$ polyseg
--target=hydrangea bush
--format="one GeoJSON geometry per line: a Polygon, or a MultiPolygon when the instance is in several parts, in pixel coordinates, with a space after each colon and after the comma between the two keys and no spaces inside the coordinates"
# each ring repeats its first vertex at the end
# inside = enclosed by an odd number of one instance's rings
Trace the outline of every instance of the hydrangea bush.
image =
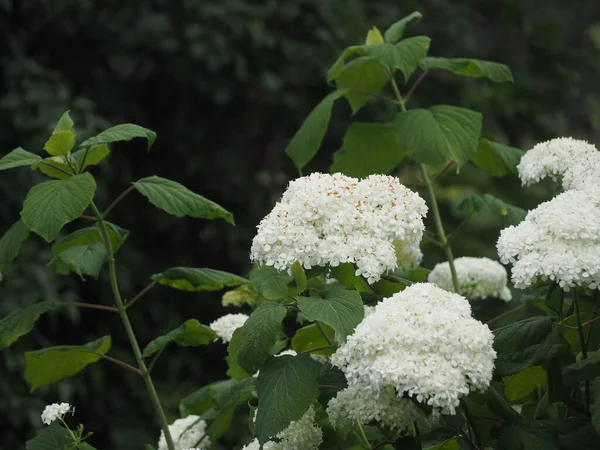
{"type": "MultiPolygon", "coordinates": [[[[151,176],[136,181],[103,210],[96,204],[94,167],[109,155],[111,143],[144,137],[151,148],[157,135],[149,129],[133,124],[117,125],[76,145],[75,125],[66,112],[44,146],[45,155],[17,148],[0,159],[0,170],[28,166],[50,178],[32,188],[24,200],[21,216],[0,239],[0,273],[6,271],[31,233],[49,242],[53,256],[48,265],[60,275],[72,274],[90,281],[106,269],[114,302],[107,305],[46,300],[0,319],[0,348],[6,348],[33,329],[39,318],[52,308],[77,307],[118,315],[131,345],[132,359],[124,361],[110,355],[110,335],[91,342],[28,351],[24,358],[24,377],[32,391],[78,373],[97,362],[114,363],[144,384],[156,416],[155,442],[146,443],[145,450],[223,449],[222,436],[245,414],[248,432],[235,449],[307,450],[314,449],[467,449],[600,449],[600,334],[596,326],[600,296],[600,156],[594,145],[572,138],[552,139],[526,152],[482,137],[482,115],[452,104],[409,109],[428,73],[435,70],[496,82],[513,82],[510,70],[503,64],[475,59],[428,56],[430,38],[404,35],[408,25],[422,16],[416,12],[398,21],[383,33],[373,27],[363,43],[346,48],[326,76],[333,89],[308,116],[285,150],[300,173],[259,225],[249,253],[253,265],[247,277],[207,268],[173,267],[149,276],[148,286],[129,300],[122,297],[116,268],[118,252],[130,233],[107,219],[125,196],[136,190],[166,214],[233,223],[232,213],[172,180],[151,176]],[[528,213],[488,194],[464,199],[462,210],[503,216],[508,225],[490,245],[496,248],[499,261],[474,255],[454,259],[452,237],[461,230],[445,230],[436,196],[439,181],[446,173],[469,165],[494,177],[518,175],[524,186],[551,177],[559,193],[528,213]],[[227,371],[222,380],[201,387],[180,400],[179,418],[169,423],[153,380],[151,370],[170,344],[185,347],[213,345],[227,343],[227,371]],[[192,318],[173,330],[161,330],[153,341],[140,343],[129,320],[129,311],[158,286],[191,292],[223,290],[223,307],[241,308],[206,325],[203,317],[192,318]],[[334,103],[344,98],[354,115],[368,103],[387,103],[392,112],[387,123],[351,123],[328,173],[302,174],[321,146],[334,103]],[[431,270],[422,266],[423,252],[437,250],[446,259],[431,270]],[[484,315],[489,305],[501,305],[500,315],[484,315]],[[63,228],[72,222],[77,228],[70,234],[63,228]]],[[[41,412],[39,432],[26,443],[27,450],[93,449],[93,432],[71,426],[73,406],[56,402],[41,412]]]]}

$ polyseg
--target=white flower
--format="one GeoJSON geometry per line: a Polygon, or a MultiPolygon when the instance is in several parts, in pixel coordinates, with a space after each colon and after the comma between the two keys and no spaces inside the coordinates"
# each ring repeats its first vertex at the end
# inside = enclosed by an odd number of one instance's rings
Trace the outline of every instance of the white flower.
{"type": "Polygon", "coordinates": [[[54,421],[62,417],[66,414],[71,411],[72,406],[68,403],[63,402],[61,403],[56,403],[49,405],[47,405],[41,415],[42,423],[49,425],[54,421]]]}
{"type": "MultiPolygon", "coordinates": [[[[489,297],[498,298],[508,302],[512,297],[510,290],[507,286],[507,273],[505,268],[498,262],[487,258],[461,257],[454,260],[459,287],[459,294],[470,300],[474,300],[485,299],[489,297]]],[[[435,266],[428,276],[428,281],[447,291],[455,292],[452,279],[449,263],[443,262],[435,266]]]]}
{"type": "Polygon", "coordinates": [[[335,426],[353,423],[356,419],[363,424],[367,424],[373,421],[377,421],[386,426],[401,431],[411,428],[414,422],[425,419],[425,415],[412,400],[399,397],[392,386],[383,386],[379,391],[373,390],[369,386],[354,384],[338,392],[337,396],[328,401],[327,412],[331,423],[335,426]]]}
{"type": "Polygon", "coordinates": [[[228,314],[219,318],[211,323],[209,327],[214,330],[224,343],[227,343],[231,341],[234,331],[244,325],[249,316],[244,314],[238,313],[236,314],[228,314]]]}
{"type": "Polygon", "coordinates": [[[503,264],[513,263],[512,280],[516,288],[527,288],[539,280],[553,280],[566,289],[576,286],[588,287],[592,289],[597,288],[600,281],[600,188],[594,189],[590,188],[584,191],[572,190],[562,193],[551,200],[543,203],[528,213],[524,221],[516,226],[511,226],[501,231],[497,244],[498,255],[503,264]]]}
{"type": "MultiPolygon", "coordinates": [[[[195,415],[190,415],[184,418],[175,420],[169,427],[169,429],[177,450],[182,450],[194,445],[202,444],[205,448],[210,447],[211,443],[209,437],[205,435],[206,427],[206,422],[195,415]],[[201,438],[203,440],[199,442],[201,438]]],[[[166,450],[168,449],[163,430],[161,432],[158,444],[158,450],[166,450]]]]}
{"type": "MultiPolygon", "coordinates": [[[[312,404],[305,414],[298,421],[292,421],[288,427],[275,436],[281,441],[279,443],[268,441],[263,448],[269,450],[317,450],[322,442],[323,438],[322,429],[314,423],[315,417],[315,409],[312,404]]],[[[258,440],[255,440],[241,450],[259,450],[258,440]]]]}
{"type": "Polygon", "coordinates": [[[409,268],[419,263],[422,256],[418,247],[424,230],[423,218],[427,211],[427,206],[421,197],[403,186],[397,178],[383,175],[374,175],[362,180],[338,174],[314,174],[291,181],[281,199],[259,225],[257,234],[253,240],[250,256],[252,260],[274,267],[278,270],[289,269],[297,260],[307,269],[313,266],[337,266],[342,263],[353,263],[357,266],[356,275],[362,275],[371,283],[377,282],[384,272],[398,268],[395,244],[403,250],[400,260],[402,269],[409,268]]]}
{"type": "Polygon", "coordinates": [[[395,388],[398,396],[408,395],[418,402],[425,403],[444,414],[453,414],[461,399],[474,389],[486,389],[490,383],[496,354],[492,347],[493,337],[488,327],[472,318],[470,304],[463,296],[445,291],[430,283],[417,283],[377,304],[372,312],[356,327],[355,331],[331,358],[331,362],[344,372],[349,384],[375,393],[387,387],[395,388]]]}
{"type": "Polygon", "coordinates": [[[590,184],[597,184],[600,179],[600,152],[592,145],[585,141],[571,138],[559,138],[537,144],[523,156],[517,168],[523,185],[527,185],[535,183],[546,177],[550,177],[555,180],[562,179],[563,190],[578,189],[584,189],[590,184]]]}

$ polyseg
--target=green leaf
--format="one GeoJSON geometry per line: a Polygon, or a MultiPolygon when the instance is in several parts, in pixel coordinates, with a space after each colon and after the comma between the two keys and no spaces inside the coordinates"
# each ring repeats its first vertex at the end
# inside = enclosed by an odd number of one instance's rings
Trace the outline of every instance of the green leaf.
{"type": "Polygon", "coordinates": [[[196,218],[215,219],[221,218],[231,224],[234,224],[233,215],[219,205],[204,197],[191,191],[184,186],[171,180],[155,176],[144,178],[133,183],[136,189],[150,201],[156,207],[163,210],[172,215],[179,217],[187,216],[196,218]]]}
{"type": "Polygon", "coordinates": [[[110,336],[105,336],[95,341],[86,344],[82,346],[65,346],[53,347],[25,353],[25,378],[30,385],[32,391],[36,389],[56,382],[64,378],[72,376],[78,373],[88,365],[97,362],[110,348],[111,344],[111,340],[110,336]]]}
{"type": "Polygon", "coordinates": [[[405,150],[409,156],[422,163],[435,165],[454,161],[459,167],[469,160],[477,148],[482,126],[482,117],[480,113],[460,107],[442,105],[438,105],[427,109],[414,109],[398,114],[396,120],[396,134],[399,146],[405,150]]]}
{"type": "Polygon", "coordinates": [[[420,64],[423,70],[441,69],[449,71],[457,75],[479,78],[486,77],[495,82],[513,82],[514,80],[511,71],[506,65],[489,61],[467,58],[454,58],[426,57],[420,64]]]}
{"type": "Polygon", "coordinates": [[[287,313],[286,308],[276,303],[268,302],[260,305],[250,316],[241,328],[239,349],[236,356],[239,364],[247,373],[254,374],[268,357],[271,348],[274,344],[277,336],[281,328],[281,324],[287,313]]]}
{"type": "Polygon", "coordinates": [[[343,66],[339,74],[335,77],[336,86],[339,90],[346,89],[344,96],[351,107],[353,116],[357,112],[367,103],[373,99],[373,95],[368,93],[376,94],[388,83],[389,77],[382,65],[373,58],[367,56],[363,56],[353,60],[349,63],[343,66]],[[368,94],[357,92],[354,91],[362,91],[368,94]]]}
{"type": "Polygon", "coordinates": [[[44,150],[49,154],[55,156],[67,155],[75,145],[75,133],[72,131],[60,131],[52,133],[52,134],[44,146],[44,150]]]}
{"type": "Polygon", "coordinates": [[[322,140],[327,129],[331,115],[333,104],[338,98],[346,93],[346,89],[339,89],[332,92],[323,99],[311,112],[306,118],[304,122],[291,140],[286,149],[286,153],[292,160],[297,168],[300,170],[317,154],[320,148],[322,140]]]}
{"type": "Polygon", "coordinates": [[[228,369],[226,373],[229,377],[238,379],[252,376],[242,368],[239,364],[237,360],[237,356],[241,343],[242,328],[240,327],[234,331],[232,338],[228,346],[228,354],[226,358],[225,357],[228,367],[228,369]]]}
{"type": "Polygon", "coordinates": [[[174,267],[166,270],[166,271],[152,276],[153,280],[161,284],[180,290],[193,292],[198,291],[212,291],[224,289],[226,287],[233,287],[251,283],[250,281],[242,277],[223,271],[207,268],[174,267]]]}
{"type": "Polygon", "coordinates": [[[228,384],[223,386],[223,388],[218,390],[213,398],[214,404],[219,410],[224,410],[228,408],[246,403],[254,397],[255,389],[255,377],[250,377],[239,380],[229,380],[228,384]]]}
{"type": "Polygon", "coordinates": [[[29,231],[22,221],[23,220],[18,220],[5,233],[0,240],[0,273],[4,272],[12,263],[18,254],[22,243],[29,235],[29,231]]]}
{"type": "Polygon", "coordinates": [[[127,124],[122,124],[106,129],[97,135],[86,140],[80,144],[80,147],[90,147],[94,145],[102,145],[122,141],[129,141],[135,138],[144,138],[147,140],[148,144],[147,150],[150,150],[156,139],[156,133],[149,129],[134,124],[126,123],[127,124]]]}
{"type": "Polygon", "coordinates": [[[407,16],[399,20],[393,24],[385,31],[384,36],[386,43],[394,44],[399,41],[403,37],[405,29],[408,23],[414,20],[420,20],[422,17],[422,13],[415,11],[407,16]]]}
{"type": "MultiPolygon", "coordinates": [[[[329,343],[323,335],[316,324],[312,324],[297,330],[291,342],[292,344],[292,349],[298,353],[302,353],[313,349],[330,346],[330,342],[334,342],[334,332],[332,328],[327,325],[323,325],[322,327],[329,340],[329,343]]],[[[311,352],[312,354],[329,355],[335,352],[335,349],[328,349],[311,352]]]]}
{"type": "Polygon", "coordinates": [[[346,378],[343,372],[339,368],[334,366],[330,363],[326,363],[320,367],[319,371],[318,382],[321,391],[320,398],[321,402],[327,403],[331,398],[336,397],[338,392],[348,386],[346,378]]]}
{"type": "Polygon", "coordinates": [[[340,172],[346,175],[359,178],[374,174],[388,174],[403,161],[405,153],[396,140],[395,128],[393,124],[371,123],[352,123],[348,129],[344,137],[342,149],[334,154],[334,162],[330,169],[331,172],[340,172]]]}
{"type": "Polygon", "coordinates": [[[352,290],[345,290],[337,288],[327,291],[318,297],[298,297],[298,306],[307,320],[314,321],[319,321],[331,326],[335,330],[337,342],[343,342],[348,335],[352,334],[357,325],[361,322],[364,317],[364,307],[359,293],[352,290]]]}
{"type": "Polygon", "coordinates": [[[300,263],[296,261],[292,266],[291,269],[297,288],[299,292],[303,292],[307,287],[307,277],[303,267],[300,263]]]}
{"type": "Polygon", "coordinates": [[[518,423],[521,419],[520,414],[510,406],[506,399],[492,385],[487,389],[485,397],[487,405],[492,412],[508,423],[518,423]]]}
{"type": "Polygon", "coordinates": [[[55,306],[54,302],[50,301],[46,301],[29,306],[24,309],[15,311],[0,320],[0,349],[6,348],[13,344],[18,338],[30,332],[42,313],[44,314],[55,306]]]}
{"type": "Polygon", "coordinates": [[[418,36],[403,40],[395,45],[386,43],[375,45],[367,45],[363,46],[363,50],[366,55],[371,57],[386,67],[393,69],[398,69],[403,73],[405,81],[408,81],[411,75],[426,55],[430,44],[430,38],[423,36],[418,36]]]}
{"type": "Polygon", "coordinates": [[[549,428],[535,421],[531,421],[515,425],[511,425],[502,429],[498,447],[501,450],[559,450],[557,435],[551,432],[549,428]]]}
{"type": "Polygon", "coordinates": [[[270,278],[260,285],[260,291],[263,296],[268,300],[277,301],[281,301],[287,299],[293,298],[290,292],[290,288],[288,284],[289,277],[283,276],[278,275],[270,278]]]}
{"type": "Polygon", "coordinates": [[[61,426],[57,421],[47,426],[46,426],[38,431],[36,436],[32,439],[26,442],[26,450],[62,450],[68,446],[72,441],[66,429],[61,426]]]}
{"type": "Polygon", "coordinates": [[[293,421],[300,419],[317,397],[319,393],[317,380],[318,374],[318,366],[308,355],[298,355],[294,357],[287,355],[272,358],[265,363],[261,370],[256,383],[259,401],[255,425],[255,432],[258,439],[261,444],[287,427],[293,421]]]}
{"type": "MultiPolygon", "coordinates": [[[[79,246],[88,246],[97,243],[102,243],[101,232],[97,225],[80,229],[58,240],[52,245],[51,250],[54,256],[57,256],[61,253],[69,249],[79,246]]],[[[117,252],[123,244],[129,235],[129,231],[122,228],[112,223],[105,221],[107,228],[113,252],[117,252]]]]}
{"type": "Polygon", "coordinates": [[[508,401],[513,402],[517,401],[525,397],[535,390],[538,387],[546,387],[548,383],[546,372],[541,366],[533,366],[525,369],[514,375],[503,378],[504,387],[504,391],[508,401]]]}
{"type": "Polygon", "coordinates": [[[527,211],[513,205],[508,204],[501,200],[489,194],[485,194],[480,196],[472,196],[465,199],[459,206],[459,208],[470,214],[477,212],[484,212],[488,214],[498,215],[504,218],[504,223],[506,226],[519,224],[527,215],[527,211]]]}
{"type": "Polygon", "coordinates": [[[571,358],[571,350],[568,343],[557,330],[552,331],[552,318],[547,316],[528,318],[494,330],[494,348],[497,353],[495,364],[495,376],[502,377],[515,374],[528,367],[545,364],[554,359],[560,359],[565,361],[571,358]]]}
{"type": "Polygon", "coordinates": [[[69,248],[58,254],[58,259],[68,266],[71,271],[82,277],[87,275],[97,279],[107,255],[104,245],[99,242],[96,242],[90,245],[82,245],[69,248]]]}
{"type": "Polygon", "coordinates": [[[375,26],[374,25],[372,29],[368,31],[365,42],[366,44],[371,45],[380,44],[384,42],[383,36],[380,30],[375,26]]]}
{"type": "Polygon", "coordinates": [[[161,350],[170,343],[174,342],[178,345],[183,347],[207,345],[217,338],[217,334],[209,327],[200,323],[195,319],[190,319],[185,322],[179,327],[162,336],[155,339],[150,342],[143,351],[143,357],[146,358],[161,350]]]}
{"type": "Polygon", "coordinates": [[[471,158],[472,162],[489,174],[496,177],[502,177],[508,175],[518,175],[517,167],[521,158],[525,154],[522,150],[486,139],[482,138],[476,151],[471,158]]]}
{"type": "Polygon", "coordinates": [[[63,226],[81,216],[92,200],[96,189],[95,179],[88,173],[84,173],[65,180],[54,180],[41,183],[32,188],[25,199],[21,216],[24,223],[30,230],[40,235],[48,242],[52,242],[63,226]]]}
{"type": "MultiPolygon", "coordinates": [[[[74,175],[73,171],[67,163],[68,154],[64,156],[54,156],[45,158],[38,163],[33,165],[31,169],[38,170],[49,177],[62,180],[68,179],[74,175]]],[[[74,161],[71,157],[71,161],[74,162],[74,161]]]]}
{"type": "Polygon", "coordinates": [[[43,159],[39,156],[29,152],[20,147],[18,147],[10,152],[0,159],[0,171],[18,167],[35,165],[43,159]]]}
{"type": "Polygon", "coordinates": [[[562,368],[562,374],[564,383],[571,385],[586,380],[591,380],[599,376],[600,376],[600,352],[596,352],[588,357],[588,358],[562,368]]]}
{"type": "Polygon", "coordinates": [[[95,145],[88,148],[82,149],[75,152],[71,155],[77,163],[77,165],[83,172],[87,167],[99,164],[102,160],[110,154],[110,151],[107,144],[103,144],[101,145],[95,145]]]}
{"type": "Polygon", "coordinates": [[[70,111],[66,111],[60,118],[53,132],[55,133],[58,132],[69,131],[74,132],[74,123],[70,116],[70,111]]]}

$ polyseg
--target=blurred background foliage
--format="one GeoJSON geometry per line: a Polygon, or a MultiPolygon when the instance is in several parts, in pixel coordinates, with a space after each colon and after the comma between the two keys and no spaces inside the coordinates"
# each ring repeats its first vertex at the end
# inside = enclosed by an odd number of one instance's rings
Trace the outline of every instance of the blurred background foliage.
{"type": "MultiPolygon", "coordinates": [[[[158,131],[158,141],[148,156],[142,142],[115,145],[109,160],[94,171],[100,181],[98,203],[105,206],[133,180],[152,174],[171,178],[223,205],[235,214],[237,225],[188,219],[178,220],[154,209],[136,193],[127,198],[110,218],[132,232],[118,259],[122,290],[128,298],[144,287],[150,275],[175,265],[210,267],[245,274],[249,268],[248,252],[256,224],[270,209],[295,172],[283,150],[307,113],[329,91],[324,74],[345,46],[361,42],[373,23],[382,29],[415,9],[425,14],[422,22],[409,27],[409,34],[432,36],[431,56],[484,58],[509,65],[516,83],[499,85],[437,73],[428,76],[411,100],[411,107],[439,103],[456,104],[483,112],[486,137],[525,149],[540,141],[565,134],[597,142],[600,129],[600,2],[593,0],[566,3],[559,0],[510,0],[481,2],[474,0],[326,0],[186,0],[105,0],[0,0],[0,156],[19,145],[37,153],[63,111],[70,109],[81,139],[111,125],[130,121],[158,131]]],[[[155,443],[159,434],[141,381],[102,361],[69,380],[29,394],[22,376],[23,352],[51,345],[84,343],[111,332],[114,357],[132,360],[118,317],[101,312],[61,309],[42,318],[36,330],[3,354],[0,360],[0,448],[20,449],[40,424],[39,414],[45,404],[64,400],[76,405],[76,418],[94,433],[94,446],[105,449],[141,449],[144,442],[155,443]]],[[[32,236],[0,286],[0,316],[43,299],[108,303],[110,298],[105,279],[86,281],[54,275],[45,265],[50,259],[46,244],[32,236]]],[[[218,344],[198,349],[171,349],[155,368],[155,379],[171,419],[176,418],[179,399],[204,384],[224,377],[226,346],[218,344]]],[[[141,343],[174,328],[192,316],[206,324],[223,314],[219,294],[184,294],[158,287],[131,312],[141,343]]],[[[488,192],[526,209],[551,196],[550,182],[522,190],[516,178],[494,179],[468,166],[458,175],[450,173],[441,178],[440,195],[450,231],[465,218],[456,206],[468,193],[488,192]]],[[[503,221],[473,216],[454,241],[455,255],[495,256],[495,242],[503,221]]],[[[0,175],[0,234],[17,219],[25,193],[40,174],[21,168],[0,175]]],[[[351,117],[348,106],[338,101],[322,153],[310,164],[310,171],[327,171],[351,117]]],[[[393,111],[373,101],[357,115],[360,120],[389,120],[393,111]]],[[[221,448],[232,448],[248,431],[245,423],[224,436],[221,448]]],[[[443,257],[434,247],[426,247],[424,266],[430,267],[443,257]]]]}

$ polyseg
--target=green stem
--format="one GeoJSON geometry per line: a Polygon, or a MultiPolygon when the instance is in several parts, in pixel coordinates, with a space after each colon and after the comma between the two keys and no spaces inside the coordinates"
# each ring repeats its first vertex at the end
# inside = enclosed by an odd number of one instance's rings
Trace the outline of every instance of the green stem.
{"type": "MultiPolygon", "coordinates": [[[[444,229],[435,194],[432,181],[428,173],[424,164],[419,163],[420,170],[429,193],[431,203],[431,207],[438,236],[446,255],[450,269],[455,292],[459,292],[459,287],[452,250],[444,229]]],[[[401,111],[405,112],[407,111],[405,101],[402,97],[394,77],[390,71],[390,81],[401,111]]]]}
{"type": "MultiPolygon", "coordinates": [[[[577,290],[578,289],[574,289],[574,301],[578,332],[581,345],[582,357],[583,361],[587,359],[587,350],[586,341],[583,329],[581,318],[579,300],[579,294],[577,290]]],[[[585,384],[585,398],[586,412],[589,416],[590,410],[590,383],[586,379],[585,384]]]]}
{"type": "Polygon", "coordinates": [[[124,305],[118,285],[116,270],[115,260],[107,227],[101,213],[93,201],[90,205],[98,223],[106,245],[108,260],[110,283],[113,295],[117,308],[125,329],[139,368],[144,379],[148,393],[150,397],[162,429],[164,433],[168,449],[172,450],[176,449],[171,435],[169,429],[167,420],[149,372],[146,366],[138,343],[124,305]]]}
{"type": "Polygon", "coordinates": [[[359,420],[357,418],[356,423],[358,426],[362,439],[363,439],[367,449],[371,449],[371,446],[369,441],[359,420]]]}
{"type": "Polygon", "coordinates": [[[414,427],[415,431],[415,438],[417,442],[418,446],[419,449],[423,449],[421,436],[420,431],[417,422],[413,422],[414,427]]]}
{"type": "Polygon", "coordinates": [[[102,215],[105,219],[115,206],[117,206],[120,201],[122,200],[131,192],[136,188],[134,184],[131,185],[115,199],[106,209],[102,215]]]}
{"type": "Polygon", "coordinates": [[[482,443],[481,438],[478,433],[473,419],[467,406],[465,401],[461,401],[461,402],[467,423],[467,426],[470,431],[469,433],[472,443],[475,448],[478,448],[478,445],[482,443]]]}

